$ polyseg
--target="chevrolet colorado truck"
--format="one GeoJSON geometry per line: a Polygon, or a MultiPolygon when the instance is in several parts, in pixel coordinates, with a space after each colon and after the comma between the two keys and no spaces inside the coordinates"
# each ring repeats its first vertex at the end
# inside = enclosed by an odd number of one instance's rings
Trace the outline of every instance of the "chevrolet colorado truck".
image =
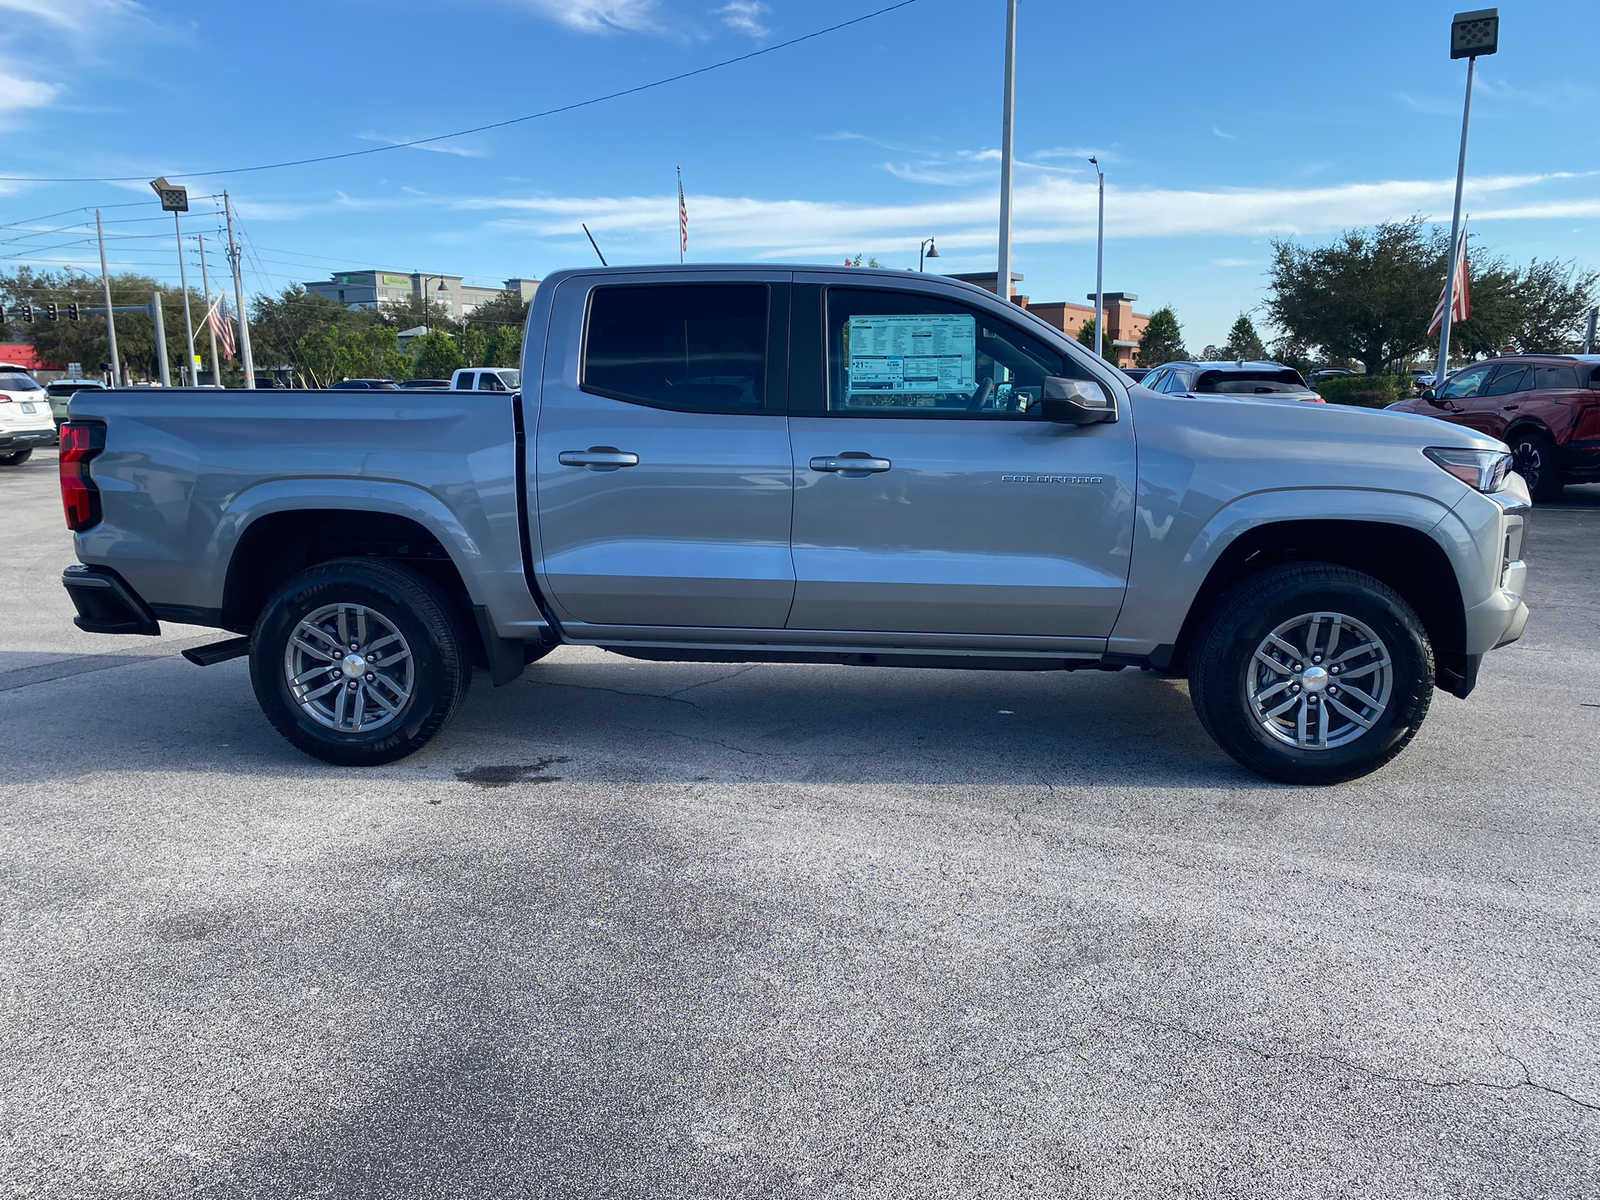
{"type": "Polygon", "coordinates": [[[1026,310],[964,283],[928,275],[857,269],[690,266],[575,270],[549,276],[528,316],[520,392],[79,392],[61,438],[61,489],[79,560],[63,577],[85,631],[151,634],[165,621],[213,626],[239,636],[184,653],[201,665],[248,654],[254,692],[269,721],[296,747],[335,764],[380,764],[416,751],[449,721],[478,666],[498,686],[559,645],[588,645],[648,660],[817,662],[981,669],[1148,669],[1186,677],[1203,727],[1238,762],[1276,780],[1326,784],[1370,772],[1397,754],[1419,730],[1436,688],[1466,698],[1485,652],[1518,638],[1526,622],[1522,544],[1530,498],[1501,441],[1429,418],[1330,405],[1274,405],[1232,396],[1149,392],[1026,310]]]}

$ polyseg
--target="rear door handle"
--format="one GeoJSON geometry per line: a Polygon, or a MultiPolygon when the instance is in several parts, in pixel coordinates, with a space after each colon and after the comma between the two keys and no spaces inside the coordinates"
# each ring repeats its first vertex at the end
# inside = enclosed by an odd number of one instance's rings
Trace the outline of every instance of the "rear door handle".
{"type": "Polygon", "coordinates": [[[559,452],[558,461],[561,465],[585,467],[594,470],[613,470],[637,465],[640,459],[636,453],[622,451],[610,446],[595,446],[582,451],[572,450],[559,452]]]}
{"type": "Polygon", "coordinates": [[[809,461],[811,470],[819,472],[843,474],[849,476],[886,472],[891,469],[892,464],[890,460],[876,457],[861,451],[848,451],[835,456],[815,456],[809,461]]]}

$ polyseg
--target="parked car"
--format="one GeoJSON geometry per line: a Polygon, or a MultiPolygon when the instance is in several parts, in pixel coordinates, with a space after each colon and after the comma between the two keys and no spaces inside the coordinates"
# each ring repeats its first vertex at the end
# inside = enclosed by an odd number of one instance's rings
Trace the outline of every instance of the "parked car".
{"type": "Polygon", "coordinates": [[[1485,360],[1451,374],[1440,389],[1425,389],[1421,395],[1389,406],[1390,411],[1420,413],[1467,427],[1509,444],[1516,473],[1523,477],[1535,501],[1558,500],[1566,483],[1600,479],[1600,355],[1513,355],[1485,360]]]}
{"type": "Polygon", "coordinates": [[[1307,382],[1313,384],[1327,378],[1348,377],[1359,373],[1351,369],[1337,368],[1324,368],[1311,372],[1307,378],[1307,382]]]}
{"type": "Polygon", "coordinates": [[[450,381],[441,379],[420,379],[414,378],[398,382],[401,389],[437,389],[441,390],[450,388],[450,381]]]}
{"type": "Polygon", "coordinates": [[[516,369],[499,367],[487,368],[463,368],[455,371],[449,384],[450,390],[464,391],[473,390],[482,391],[515,392],[520,388],[521,371],[516,369]]]}
{"type": "Polygon", "coordinates": [[[36,447],[53,443],[56,439],[56,430],[47,393],[33,376],[20,367],[0,368],[0,466],[15,466],[27,461],[36,447]]]}
{"type": "Polygon", "coordinates": [[[1132,382],[1138,383],[1143,381],[1145,377],[1150,374],[1153,368],[1131,367],[1119,368],[1132,382]]]}
{"type": "Polygon", "coordinates": [[[1521,636],[1527,617],[1521,549],[1528,496],[1501,443],[1472,430],[1349,407],[1238,403],[1140,388],[1059,330],[983,289],[946,278],[866,268],[600,268],[552,273],[534,295],[523,362],[537,384],[488,406],[460,392],[402,392],[385,402],[397,418],[373,427],[328,407],[328,392],[278,392],[269,414],[192,391],[82,395],[62,433],[61,490],[79,561],[63,577],[86,631],[155,634],[162,620],[213,625],[241,636],[184,653],[200,665],[248,654],[254,692],[269,721],[297,748],[336,764],[388,763],[424,745],[457,710],[477,662],[501,685],[559,645],[598,646],[642,660],[818,662],[987,669],[1149,669],[1186,677],[1203,726],[1239,762],[1274,779],[1323,784],[1370,772],[1397,754],[1419,729],[1436,687],[1462,697],[1473,691],[1482,654],[1521,636]]]}
{"type": "Polygon", "coordinates": [[[1311,389],[1297,371],[1279,363],[1238,360],[1233,362],[1177,362],[1164,364],[1142,381],[1143,387],[1173,395],[1223,395],[1275,401],[1297,401],[1323,403],[1323,398],[1311,389]]]}
{"type": "Polygon", "coordinates": [[[393,379],[378,379],[358,378],[356,379],[346,379],[330,385],[330,390],[398,390],[398,386],[393,379]]]}
{"type": "Polygon", "coordinates": [[[54,422],[57,428],[68,418],[70,397],[78,391],[86,389],[104,389],[105,385],[100,380],[60,379],[44,385],[49,402],[54,422]]]}

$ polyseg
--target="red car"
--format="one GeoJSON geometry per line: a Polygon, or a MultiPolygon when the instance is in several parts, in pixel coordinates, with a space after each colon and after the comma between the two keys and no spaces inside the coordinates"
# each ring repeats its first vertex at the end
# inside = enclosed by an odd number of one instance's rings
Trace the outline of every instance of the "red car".
{"type": "Polygon", "coordinates": [[[1600,355],[1509,355],[1476,363],[1450,375],[1442,388],[1425,390],[1420,396],[1389,406],[1393,410],[1423,414],[1475,429],[1505,441],[1512,450],[1515,470],[1522,476],[1535,500],[1558,500],[1566,483],[1600,479],[1600,355]]]}

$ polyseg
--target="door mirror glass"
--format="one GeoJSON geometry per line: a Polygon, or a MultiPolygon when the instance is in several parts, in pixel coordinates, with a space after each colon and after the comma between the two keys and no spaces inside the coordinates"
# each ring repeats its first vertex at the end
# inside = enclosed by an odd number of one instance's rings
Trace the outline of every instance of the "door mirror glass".
{"type": "Polygon", "coordinates": [[[1117,417],[1116,405],[1110,393],[1099,384],[1054,376],[1046,376],[1043,381],[1042,410],[1046,420],[1059,423],[1078,425],[1115,421],[1117,417]]]}
{"type": "Polygon", "coordinates": [[[1421,398],[1429,402],[1437,402],[1437,393],[1433,387],[1423,387],[1419,394],[1421,398]]]}

